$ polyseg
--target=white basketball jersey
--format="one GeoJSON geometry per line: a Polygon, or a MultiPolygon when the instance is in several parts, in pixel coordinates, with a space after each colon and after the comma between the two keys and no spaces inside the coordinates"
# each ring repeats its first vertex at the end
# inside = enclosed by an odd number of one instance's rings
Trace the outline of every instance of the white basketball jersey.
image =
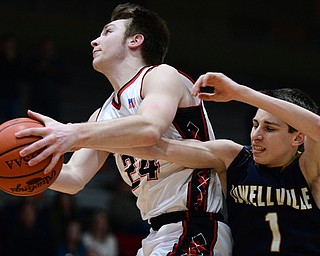
{"type": "MultiPolygon", "coordinates": [[[[224,197],[223,197],[221,185],[217,175],[210,170],[197,170],[185,168],[177,164],[161,160],[157,160],[149,161],[130,156],[119,154],[115,154],[116,163],[122,177],[131,187],[133,192],[137,197],[137,205],[140,210],[142,218],[146,220],[168,212],[177,211],[190,210],[190,208],[201,207],[203,211],[214,212],[218,212],[222,210],[224,197]]],[[[197,105],[178,109],[175,119],[163,136],[168,138],[180,140],[186,138],[192,138],[204,140],[214,139],[214,134],[205,109],[199,99],[195,98],[197,105]]],[[[114,119],[128,116],[136,114],[143,99],[141,95],[144,76],[154,67],[144,67],[126,84],[118,91],[116,99],[114,92],[108,99],[103,106],[99,115],[97,121],[114,119]]],[[[193,83],[190,78],[180,72],[181,78],[190,91],[193,83]]]]}

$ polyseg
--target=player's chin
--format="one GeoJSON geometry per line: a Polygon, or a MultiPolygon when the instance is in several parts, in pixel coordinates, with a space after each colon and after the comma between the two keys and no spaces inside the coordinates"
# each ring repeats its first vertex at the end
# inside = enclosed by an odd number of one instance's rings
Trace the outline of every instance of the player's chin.
{"type": "Polygon", "coordinates": [[[100,66],[99,61],[97,57],[92,60],[92,65],[95,70],[100,71],[101,65],[100,66]]]}
{"type": "Polygon", "coordinates": [[[253,153],[253,159],[256,164],[262,165],[266,163],[266,160],[265,162],[263,155],[262,157],[260,153],[258,154],[253,153]]]}
{"type": "Polygon", "coordinates": [[[98,72],[103,74],[105,69],[100,65],[93,65],[94,70],[98,72]]]}

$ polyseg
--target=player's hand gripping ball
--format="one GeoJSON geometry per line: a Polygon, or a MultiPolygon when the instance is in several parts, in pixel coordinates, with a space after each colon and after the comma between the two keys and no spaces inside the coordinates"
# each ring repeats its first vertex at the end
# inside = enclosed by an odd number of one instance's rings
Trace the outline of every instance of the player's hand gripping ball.
{"type": "Polygon", "coordinates": [[[44,125],[38,121],[25,117],[10,120],[0,125],[0,189],[12,195],[19,196],[32,196],[40,193],[47,189],[57,178],[61,170],[63,162],[63,157],[61,157],[58,163],[50,173],[44,174],[43,170],[50,162],[50,157],[34,166],[29,166],[27,163],[30,159],[36,156],[40,152],[23,157],[19,156],[19,151],[20,151],[27,146],[40,139],[40,137],[30,136],[22,138],[16,138],[15,133],[18,131],[28,128],[39,127],[43,127],[44,125]]]}

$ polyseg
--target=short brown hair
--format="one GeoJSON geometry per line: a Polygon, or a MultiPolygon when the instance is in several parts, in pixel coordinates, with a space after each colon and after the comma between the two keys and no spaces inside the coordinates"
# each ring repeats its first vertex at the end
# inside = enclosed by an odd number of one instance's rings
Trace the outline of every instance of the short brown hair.
{"type": "Polygon", "coordinates": [[[142,57],[144,61],[147,65],[154,65],[163,63],[165,57],[168,50],[169,41],[170,37],[170,33],[166,23],[159,15],[143,7],[136,4],[126,3],[117,6],[112,13],[111,17],[111,21],[122,19],[131,19],[131,21],[127,28],[125,36],[126,38],[133,35],[138,34],[142,34],[146,40],[143,43],[141,50],[142,57]]]}

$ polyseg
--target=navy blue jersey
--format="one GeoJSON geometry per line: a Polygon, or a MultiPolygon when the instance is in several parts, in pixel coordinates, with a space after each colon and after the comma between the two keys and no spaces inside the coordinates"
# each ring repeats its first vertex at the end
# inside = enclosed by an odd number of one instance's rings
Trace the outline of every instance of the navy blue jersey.
{"type": "Polygon", "coordinates": [[[244,147],[227,170],[228,192],[227,201],[229,216],[229,223],[234,239],[234,255],[270,255],[274,254],[289,255],[320,255],[320,210],[316,205],[307,183],[299,167],[299,155],[285,168],[268,168],[256,165],[253,160],[251,148],[244,147]]]}

